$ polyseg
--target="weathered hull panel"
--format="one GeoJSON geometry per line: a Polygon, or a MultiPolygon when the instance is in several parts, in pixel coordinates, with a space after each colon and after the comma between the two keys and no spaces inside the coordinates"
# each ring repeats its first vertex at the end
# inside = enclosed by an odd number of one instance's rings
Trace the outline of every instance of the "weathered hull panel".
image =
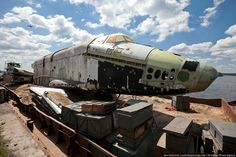
{"type": "MultiPolygon", "coordinates": [[[[126,63],[125,60],[121,63],[111,60],[87,55],[89,53],[88,51],[89,43],[83,44],[67,49],[62,50],[59,52],[46,56],[42,59],[35,62],[34,67],[34,80],[36,84],[47,86],[52,82],[51,85],[55,87],[59,87],[78,88],[92,90],[98,90],[103,92],[116,93],[126,94],[147,95],[172,94],[177,94],[184,93],[187,91],[184,89],[178,89],[168,90],[161,88],[152,86],[147,83],[142,83],[143,76],[145,72],[143,71],[146,69],[145,64],[140,66],[139,64],[136,65],[129,62],[126,63]],[[53,82],[64,82],[62,83],[56,84],[53,82]],[[62,80],[60,81],[53,81],[55,80],[62,80]]],[[[151,51],[151,47],[149,50],[151,51]]]]}
{"type": "Polygon", "coordinates": [[[36,84],[48,86],[49,85],[65,88],[76,88],[101,91],[107,93],[115,93],[149,95],[158,95],[181,94],[194,91],[200,91],[206,89],[216,77],[217,73],[215,69],[195,61],[189,61],[185,58],[179,55],[167,52],[148,46],[132,42],[126,35],[109,35],[108,36],[100,37],[93,39],[85,43],[61,50],[46,56],[34,63],[34,69],[35,73],[34,78],[36,84]],[[203,74],[207,73],[207,77],[203,74]]]}

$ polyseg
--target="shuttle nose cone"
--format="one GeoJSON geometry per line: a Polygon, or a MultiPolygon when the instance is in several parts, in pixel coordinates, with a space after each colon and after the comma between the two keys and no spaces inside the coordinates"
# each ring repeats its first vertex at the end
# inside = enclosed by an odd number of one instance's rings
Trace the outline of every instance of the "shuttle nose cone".
{"type": "Polygon", "coordinates": [[[207,65],[206,64],[202,70],[202,72],[199,80],[197,85],[197,89],[200,91],[205,90],[218,76],[218,73],[216,69],[210,66],[207,65]]]}

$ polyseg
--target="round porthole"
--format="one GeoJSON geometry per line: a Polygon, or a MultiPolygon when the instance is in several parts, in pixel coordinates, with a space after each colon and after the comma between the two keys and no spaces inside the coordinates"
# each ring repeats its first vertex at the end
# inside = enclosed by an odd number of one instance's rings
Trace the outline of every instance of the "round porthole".
{"type": "Polygon", "coordinates": [[[180,71],[177,78],[179,78],[177,79],[183,82],[184,82],[189,80],[189,73],[184,71],[180,71]]]}
{"type": "Polygon", "coordinates": [[[153,72],[153,68],[148,68],[147,72],[148,70],[148,73],[152,73],[153,72]]]}
{"type": "Polygon", "coordinates": [[[157,80],[160,76],[161,74],[161,71],[160,70],[156,70],[154,76],[157,80]]]}
{"type": "Polygon", "coordinates": [[[175,79],[174,78],[174,76],[172,75],[168,78],[171,80],[175,79]]]}
{"type": "Polygon", "coordinates": [[[152,79],[152,75],[149,74],[145,77],[149,80],[152,79]]]}
{"type": "Polygon", "coordinates": [[[166,80],[168,77],[168,72],[164,71],[162,74],[161,78],[164,80],[166,80]]]}

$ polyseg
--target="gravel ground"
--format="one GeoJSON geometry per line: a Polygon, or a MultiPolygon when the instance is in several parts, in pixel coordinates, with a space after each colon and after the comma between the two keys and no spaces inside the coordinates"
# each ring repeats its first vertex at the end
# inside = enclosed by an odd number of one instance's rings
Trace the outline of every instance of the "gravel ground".
{"type": "Polygon", "coordinates": [[[4,140],[9,151],[7,156],[12,157],[46,157],[45,153],[43,152],[41,148],[35,140],[31,135],[29,131],[24,127],[22,123],[16,115],[13,110],[11,110],[9,105],[6,103],[2,103],[4,104],[0,104],[0,119],[1,135],[4,140]]]}

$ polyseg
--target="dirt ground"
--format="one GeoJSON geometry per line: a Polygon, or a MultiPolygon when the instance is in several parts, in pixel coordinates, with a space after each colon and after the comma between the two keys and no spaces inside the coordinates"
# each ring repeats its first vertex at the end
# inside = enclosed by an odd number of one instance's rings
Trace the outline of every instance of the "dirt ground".
{"type": "Polygon", "coordinates": [[[171,105],[171,100],[158,97],[138,96],[134,97],[126,95],[122,95],[121,94],[120,99],[124,100],[133,99],[138,99],[145,100],[152,104],[153,104],[153,110],[154,124],[152,130],[154,136],[155,143],[158,143],[157,142],[160,137],[164,127],[170,123],[176,116],[180,116],[184,117],[188,119],[192,119],[194,123],[195,123],[193,129],[194,127],[195,133],[199,134],[201,129],[204,125],[205,124],[207,124],[210,119],[212,119],[224,121],[228,121],[223,111],[220,107],[215,107],[203,104],[190,103],[190,111],[186,112],[184,112],[176,111],[171,105]]]}
{"type": "Polygon", "coordinates": [[[65,96],[61,93],[55,92],[48,92],[48,96],[52,99],[53,99],[53,101],[58,103],[59,104],[63,106],[73,103],[69,98],[65,96]]]}
{"type": "Polygon", "coordinates": [[[6,145],[9,151],[7,155],[7,156],[12,157],[46,157],[45,153],[43,152],[41,148],[32,136],[27,128],[23,126],[22,122],[20,120],[16,115],[14,112],[7,103],[2,103],[4,104],[0,104],[0,120],[1,134],[0,136],[6,141],[6,145]]]}
{"type": "MultiPolygon", "coordinates": [[[[166,120],[172,119],[177,116],[181,116],[190,119],[192,119],[194,123],[201,124],[208,123],[208,120],[212,119],[224,121],[228,121],[221,107],[216,107],[204,104],[190,103],[190,111],[186,112],[184,112],[176,111],[171,105],[171,100],[157,97],[139,96],[136,97],[136,99],[140,99],[145,100],[152,104],[153,104],[153,111],[154,117],[157,121],[166,120]]],[[[133,97],[127,95],[123,95],[119,98],[122,99],[127,100],[131,98],[133,97]]]]}
{"type": "MultiPolygon", "coordinates": [[[[153,104],[153,116],[155,121],[154,128],[157,135],[155,136],[158,138],[161,130],[173,119],[177,116],[181,116],[186,118],[191,119],[196,123],[201,125],[208,123],[208,120],[213,119],[219,120],[228,121],[225,116],[223,110],[219,107],[215,107],[203,104],[190,103],[190,112],[180,112],[173,109],[171,105],[171,100],[158,97],[138,96],[133,97],[128,95],[120,95],[119,100],[125,101],[131,99],[139,99],[148,101],[149,103],[153,104]]],[[[30,132],[25,128],[16,116],[12,110],[10,110],[8,104],[0,104],[0,124],[2,124],[3,132],[1,133],[4,138],[9,141],[8,146],[10,150],[12,150],[11,154],[21,157],[25,157],[29,156],[40,157],[46,156],[40,147],[38,146],[36,141],[30,136],[30,132]]],[[[31,96],[32,95],[28,90],[30,86],[28,83],[15,89],[15,92],[22,97],[21,100],[24,104],[32,103],[31,96]]],[[[49,93],[49,96],[53,97],[56,101],[61,103],[62,105],[66,105],[72,102],[74,102],[67,97],[63,97],[62,95],[58,95],[58,93],[49,93]]]]}
{"type": "Polygon", "coordinates": [[[31,104],[33,103],[31,97],[32,97],[32,93],[30,91],[29,93],[29,88],[33,85],[29,84],[26,84],[22,85],[18,87],[14,90],[16,94],[20,97],[21,97],[21,102],[27,105],[27,104],[31,104]]]}
{"type": "MultiPolygon", "coordinates": [[[[144,96],[135,96],[135,97],[128,95],[121,95],[119,98],[120,100],[125,101],[131,99],[138,99],[145,100],[152,104],[153,104],[153,113],[154,117],[159,124],[163,121],[168,121],[173,118],[177,116],[181,116],[187,118],[192,119],[194,123],[201,124],[208,123],[208,120],[212,119],[219,120],[228,121],[223,111],[220,107],[216,107],[204,104],[191,103],[190,106],[190,111],[186,112],[182,112],[174,110],[171,105],[171,100],[153,96],[152,97],[144,96]]],[[[22,85],[15,89],[16,94],[20,96],[21,96],[21,101],[25,104],[33,103],[32,102],[31,98],[32,94],[29,91],[29,87],[33,85],[30,84],[24,84],[26,85],[22,85]]],[[[73,100],[71,100],[67,97],[64,96],[59,93],[51,92],[49,92],[49,96],[51,97],[57,102],[63,105],[65,105],[69,104],[73,102],[73,100]]]]}

